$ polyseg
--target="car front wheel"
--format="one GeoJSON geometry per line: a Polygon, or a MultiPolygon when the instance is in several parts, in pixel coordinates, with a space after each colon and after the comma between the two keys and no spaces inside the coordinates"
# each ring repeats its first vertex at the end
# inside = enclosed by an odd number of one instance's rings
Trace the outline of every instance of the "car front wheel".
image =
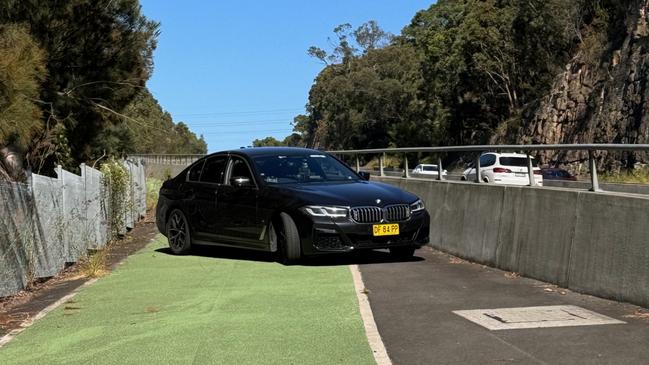
{"type": "Polygon", "coordinates": [[[282,263],[287,264],[292,264],[298,261],[301,257],[301,244],[297,226],[291,217],[286,213],[281,213],[280,216],[282,227],[282,229],[277,232],[277,236],[282,263]]]}
{"type": "Polygon", "coordinates": [[[170,249],[175,254],[185,254],[191,249],[191,239],[188,221],[182,211],[178,209],[174,209],[171,213],[167,222],[167,235],[170,249]]]}

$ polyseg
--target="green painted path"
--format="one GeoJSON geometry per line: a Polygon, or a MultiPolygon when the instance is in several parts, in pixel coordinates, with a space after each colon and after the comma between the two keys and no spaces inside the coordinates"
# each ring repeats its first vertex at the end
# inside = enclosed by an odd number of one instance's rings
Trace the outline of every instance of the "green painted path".
{"type": "Polygon", "coordinates": [[[284,266],[277,263],[194,256],[173,256],[155,250],[166,246],[161,236],[141,251],[131,257],[111,275],[82,290],[76,297],[47,315],[0,350],[0,364],[373,364],[374,360],[366,339],[350,272],[348,266],[284,266]]]}

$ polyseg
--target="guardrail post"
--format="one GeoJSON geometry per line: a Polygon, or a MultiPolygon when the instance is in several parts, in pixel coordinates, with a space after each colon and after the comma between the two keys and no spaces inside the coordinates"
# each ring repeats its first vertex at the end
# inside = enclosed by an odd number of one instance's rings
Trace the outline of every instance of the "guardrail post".
{"type": "Polygon", "coordinates": [[[404,175],[406,179],[410,177],[409,172],[409,168],[408,163],[407,154],[404,154],[404,161],[405,159],[404,167],[405,173],[404,175]]]}
{"type": "Polygon", "coordinates": [[[438,180],[440,181],[444,180],[443,174],[443,170],[442,159],[440,156],[438,159],[438,180]]]}
{"type": "Polygon", "coordinates": [[[357,155],[355,155],[356,167],[356,172],[360,172],[360,165],[359,156],[357,155]]]}
{"type": "Polygon", "coordinates": [[[477,183],[481,183],[481,167],[480,162],[481,154],[478,154],[478,155],[475,160],[475,164],[474,165],[476,172],[475,182],[477,183]]]}
{"type": "Polygon", "coordinates": [[[534,174],[532,162],[532,159],[529,153],[527,153],[527,166],[529,181],[529,186],[533,186],[531,187],[537,186],[534,174]]]}
{"type": "Polygon", "coordinates": [[[378,175],[382,177],[385,176],[384,173],[384,167],[385,153],[382,153],[379,158],[380,168],[380,175],[378,175]]]}
{"type": "Polygon", "coordinates": [[[590,191],[597,192],[602,191],[599,186],[598,178],[597,173],[597,168],[595,159],[594,152],[593,150],[589,150],[589,165],[591,177],[591,186],[590,191]]]}

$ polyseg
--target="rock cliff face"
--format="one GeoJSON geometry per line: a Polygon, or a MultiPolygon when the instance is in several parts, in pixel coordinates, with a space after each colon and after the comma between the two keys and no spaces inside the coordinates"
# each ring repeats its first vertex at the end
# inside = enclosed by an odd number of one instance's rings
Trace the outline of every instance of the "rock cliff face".
{"type": "MultiPolygon", "coordinates": [[[[649,143],[649,88],[647,82],[649,75],[649,0],[630,1],[624,19],[617,19],[613,31],[609,31],[607,36],[603,36],[598,44],[583,42],[572,61],[567,65],[564,72],[558,76],[550,93],[532,110],[528,111],[524,126],[519,129],[515,142],[527,144],[532,143],[550,144],[555,143],[649,143]],[[594,53],[596,58],[587,62],[580,56],[597,47],[602,49],[594,53]]],[[[610,153],[600,152],[598,156],[599,165],[608,167],[631,166],[639,162],[649,164],[649,153],[610,153]]],[[[567,153],[545,152],[538,156],[546,163],[560,162],[565,163],[582,160],[588,155],[583,152],[571,152],[567,153]]]]}

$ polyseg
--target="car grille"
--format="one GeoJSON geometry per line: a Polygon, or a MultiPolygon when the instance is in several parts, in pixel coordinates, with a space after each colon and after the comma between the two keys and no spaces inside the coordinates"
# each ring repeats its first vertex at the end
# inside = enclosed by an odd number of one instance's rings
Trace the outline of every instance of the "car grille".
{"type": "Polygon", "coordinates": [[[410,216],[410,210],[408,205],[392,205],[394,206],[389,206],[385,208],[385,220],[389,222],[393,222],[405,220],[410,216]]]}
{"type": "Polygon", "coordinates": [[[400,205],[392,205],[384,208],[376,207],[357,207],[351,209],[351,216],[353,220],[359,223],[378,223],[384,221],[393,222],[402,221],[408,219],[410,215],[409,205],[402,204],[400,205]]]}
{"type": "Polygon", "coordinates": [[[351,208],[351,215],[353,220],[360,223],[373,223],[382,221],[383,214],[382,209],[378,207],[362,207],[358,208],[351,208]]]}

